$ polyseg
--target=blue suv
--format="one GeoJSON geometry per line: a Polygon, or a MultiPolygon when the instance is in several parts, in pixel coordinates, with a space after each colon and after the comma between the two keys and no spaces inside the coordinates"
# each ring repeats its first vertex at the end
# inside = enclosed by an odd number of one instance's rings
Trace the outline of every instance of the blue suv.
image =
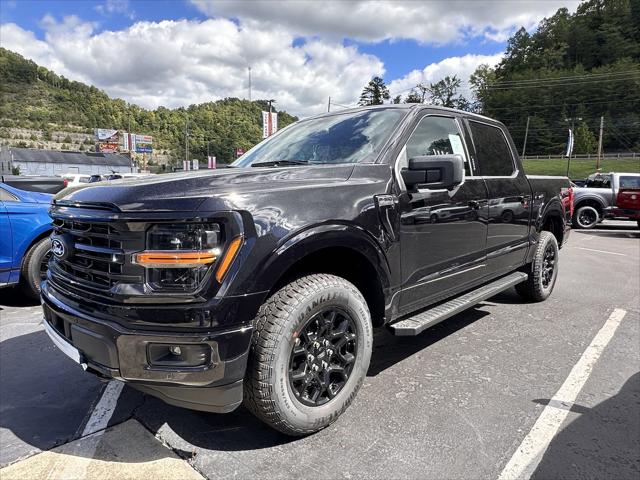
{"type": "Polygon", "coordinates": [[[45,274],[50,253],[50,241],[49,236],[52,230],[52,224],[48,212],[53,194],[21,190],[10,186],[5,183],[0,183],[0,287],[19,284],[27,295],[34,299],[39,298],[40,284],[45,274]]]}

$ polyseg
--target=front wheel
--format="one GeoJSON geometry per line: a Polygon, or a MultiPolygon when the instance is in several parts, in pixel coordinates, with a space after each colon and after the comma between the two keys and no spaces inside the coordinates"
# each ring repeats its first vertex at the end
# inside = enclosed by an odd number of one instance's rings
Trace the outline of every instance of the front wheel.
{"type": "Polygon", "coordinates": [[[51,255],[50,249],[51,245],[50,238],[46,237],[38,241],[29,249],[24,258],[22,266],[21,277],[21,286],[24,293],[31,299],[36,300],[40,298],[40,284],[45,277],[49,259],[51,255]]]}
{"type": "Polygon", "coordinates": [[[248,366],[244,384],[245,404],[254,415],[275,429],[292,436],[307,435],[325,428],[337,419],[351,403],[364,380],[370,361],[373,340],[370,314],[366,301],[354,285],[342,278],[326,274],[313,274],[289,283],[269,298],[262,306],[255,321],[248,366]]]}
{"type": "Polygon", "coordinates": [[[555,237],[552,233],[545,231],[541,231],[537,245],[533,261],[527,265],[526,271],[529,275],[528,280],[515,286],[517,292],[524,298],[537,302],[546,300],[550,295],[553,290],[557,277],[558,269],[559,248],[555,237]]]}

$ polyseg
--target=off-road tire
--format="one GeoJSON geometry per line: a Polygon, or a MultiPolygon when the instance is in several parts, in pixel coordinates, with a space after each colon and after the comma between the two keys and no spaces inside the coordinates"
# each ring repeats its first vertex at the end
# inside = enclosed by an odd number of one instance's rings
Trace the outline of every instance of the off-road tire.
{"type": "Polygon", "coordinates": [[[516,291],[524,298],[531,301],[538,302],[546,300],[552,292],[557,279],[558,269],[559,248],[555,236],[551,233],[547,231],[541,231],[537,245],[533,261],[525,267],[525,272],[529,274],[528,280],[516,285],[516,291]],[[543,280],[544,270],[545,254],[549,248],[553,250],[555,261],[552,277],[549,284],[545,286],[543,280]]]}
{"type": "Polygon", "coordinates": [[[262,305],[255,320],[247,369],[244,384],[244,405],[258,418],[277,430],[291,436],[303,436],[319,431],[334,422],[351,404],[364,380],[370,361],[373,341],[371,317],[366,301],[355,286],[341,277],[327,274],[313,274],[298,279],[281,288],[262,305]],[[298,333],[315,314],[329,307],[340,308],[349,314],[355,326],[357,341],[356,359],[346,383],[329,402],[319,406],[305,406],[293,393],[289,379],[289,365],[291,353],[298,333]]]}
{"type": "Polygon", "coordinates": [[[596,227],[602,220],[601,216],[597,209],[590,205],[585,205],[578,208],[575,212],[572,221],[573,227],[577,229],[592,229],[596,227]],[[588,211],[589,215],[595,216],[595,220],[591,223],[587,224],[580,220],[580,216],[583,211],[588,211]]]}
{"type": "Polygon", "coordinates": [[[27,252],[22,262],[20,286],[24,294],[31,299],[36,300],[40,299],[40,285],[41,281],[40,270],[40,266],[50,249],[50,239],[47,237],[36,242],[27,252]]]}

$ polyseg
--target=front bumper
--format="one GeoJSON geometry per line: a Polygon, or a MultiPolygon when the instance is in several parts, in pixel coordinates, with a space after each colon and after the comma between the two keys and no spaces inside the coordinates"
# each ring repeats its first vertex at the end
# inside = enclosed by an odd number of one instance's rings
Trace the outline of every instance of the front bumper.
{"type": "Polygon", "coordinates": [[[42,292],[42,306],[49,333],[60,348],[70,345],[72,350],[77,350],[79,358],[73,358],[87,370],[103,378],[111,378],[127,382],[132,386],[147,393],[157,396],[168,403],[192,409],[223,413],[234,410],[242,401],[242,380],[245,373],[252,328],[248,327],[202,332],[161,332],[126,328],[119,324],[92,317],[67,305],[50,291],[44,282],[42,292]],[[183,351],[195,350],[200,354],[197,364],[186,366],[184,361],[172,364],[170,356],[159,361],[153,352],[169,346],[181,346],[183,351]]]}

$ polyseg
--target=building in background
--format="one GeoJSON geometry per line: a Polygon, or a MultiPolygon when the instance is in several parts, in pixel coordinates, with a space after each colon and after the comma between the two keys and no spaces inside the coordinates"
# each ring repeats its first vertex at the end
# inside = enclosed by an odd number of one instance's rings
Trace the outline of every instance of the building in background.
{"type": "Polygon", "coordinates": [[[8,165],[9,173],[12,167],[19,167],[21,175],[56,175],[68,173],[93,174],[105,174],[113,172],[126,173],[137,173],[137,168],[132,164],[131,159],[127,156],[114,153],[93,153],[17,148],[2,146],[0,150],[0,164],[8,165]]]}

